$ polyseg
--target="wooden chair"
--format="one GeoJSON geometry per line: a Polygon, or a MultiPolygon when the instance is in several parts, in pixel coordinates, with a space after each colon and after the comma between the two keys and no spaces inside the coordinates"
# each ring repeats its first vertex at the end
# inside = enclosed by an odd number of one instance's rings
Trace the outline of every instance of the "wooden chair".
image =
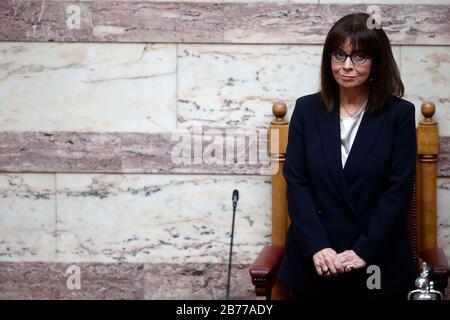
{"type": "MultiPolygon", "coordinates": [[[[417,152],[416,179],[413,196],[410,208],[409,222],[413,251],[418,267],[423,260],[432,265],[433,269],[432,279],[435,285],[434,287],[445,295],[449,274],[449,266],[444,252],[437,245],[436,200],[436,172],[438,153],[438,123],[431,118],[435,112],[435,105],[430,102],[424,102],[421,107],[421,112],[424,118],[416,128],[417,140],[417,152]]],[[[276,277],[282,258],[286,232],[290,222],[287,209],[286,190],[286,183],[282,171],[284,163],[288,136],[288,129],[289,123],[284,117],[287,111],[286,103],[277,102],[272,105],[275,119],[271,121],[269,133],[273,130],[278,130],[279,140],[278,150],[272,150],[271,159],[275,174],[272,177],[272,245],[265,246],[250,268],[250,274],[258,298],[275,299],[288,299],[292,295],[289,291],[276,277]]]]}

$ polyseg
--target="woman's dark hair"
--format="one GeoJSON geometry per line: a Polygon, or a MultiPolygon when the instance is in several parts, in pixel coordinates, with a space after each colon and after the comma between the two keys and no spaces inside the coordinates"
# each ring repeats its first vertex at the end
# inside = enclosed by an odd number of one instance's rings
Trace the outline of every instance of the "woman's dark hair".
{"type": "Polygon", "coordinates": [[[382,27],[370,29],[367,26],[367,22],[370,17],[367,13],[355,13],[344,16],[336,22],[330,30],[326,38],[323,50],[321,68],[321,81],[319,93],[328,113],[337,108],[339,101],[339,86],[332,74],[330,54],[342,45],[349,39],[354,51],[361,51],[369,56],[373,58],[369,84],[370,89],[367,106],[367,111],[371,113],[379,111],[383,109],[392,102],[393,96],[402,97],[404,93],[404,88],[397,65],[393,56],[391,46],[388,38],[382,27]]]}

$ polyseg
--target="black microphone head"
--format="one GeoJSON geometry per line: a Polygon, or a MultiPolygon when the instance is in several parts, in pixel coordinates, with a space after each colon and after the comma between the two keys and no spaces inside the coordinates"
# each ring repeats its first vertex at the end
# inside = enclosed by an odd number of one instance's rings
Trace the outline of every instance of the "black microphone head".
{"type": "Polygon", "coordinates": [[[232,200],[234,201],[238,201],[239,197],[239,193],[238,190],[235,189],[233,192],[232,196],[232,200]]]}

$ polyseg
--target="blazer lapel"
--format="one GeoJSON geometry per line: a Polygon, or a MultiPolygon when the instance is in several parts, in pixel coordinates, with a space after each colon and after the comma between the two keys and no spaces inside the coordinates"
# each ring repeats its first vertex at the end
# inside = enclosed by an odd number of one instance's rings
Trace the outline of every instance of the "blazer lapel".
{"type": "Polygon", "coordinates": [[[379,112],[375,114],[369,114],[366,112],[362,119],[344,168],[344,175],[346,180],[347,186],[351,186],[353,180],[357,174],[368,153],[372,148],[377,137],[382,128],[384,122],[385,112],[379,112]]]}
{"type": "Polygon", "coordinates": [[[340,130],[340,118],[339,109],[328,113],[321,107],[318,118],[319,130],[327,165],[336,186],[350,209],[354,215],[358,214],[349,190],[351,184],[363,162],[366,156],[372,147],[381,129],[384,122],[385,112],[374,114],[365,113],[362,119],[344,168],[342,168],[340,130]]]}
{"type": "Polygon", "coordinates": [[[329,113],[327,113],[322,107],[319,113],[318,122],[319,130],[326,162],[332,178],[338,190],[352,212],[352,213],[356,215],[356,211],[347,186],[342,167],[341,152],[340,127],[339,112],[335,110],[329,113]]]}

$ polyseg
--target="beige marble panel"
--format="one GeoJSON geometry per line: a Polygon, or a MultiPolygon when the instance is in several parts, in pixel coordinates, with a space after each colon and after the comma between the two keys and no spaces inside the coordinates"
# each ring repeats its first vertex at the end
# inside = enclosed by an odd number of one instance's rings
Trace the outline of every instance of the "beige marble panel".
{"type": "Polygon", "coordinates": [[[416,108],[416,121],[420,121],[422,118],[420,111],[420,107],[423,102],[427,100],[432,101],[436,106],[436,113],[433,118],[439,122],[439,134],[442,136],[450,136],[450,51],[448,46],[432,46],[428,47],[416,46],[401,46],[401,74],[405,87],[405,98],[415,104],[416,108]]]}
{"type": "Polygon", "coordinates": [[[146,132],[173,130],[176,125],[176,45],[150,44],[138,44],[46,43],[8,43],[2,42],[0,46],[0,124],[1,131],[86,131],[101,132],[108,131],[117,132],[123,131],[146,132]]]}
{"type": "Polygon", "coordinates": [[[238,263],[251,263],[263,246],[270,242],[271,227],[270,212],[270,177],[249,176],[157,175],[91,175],[57,174],[57,199],[58,205],[57,228],[57,262],[122,262],[175,263],[227,263],[228,259],[232,218],[231,194],[234,188],[240,189],[240,198],[236,214],[233,262],[238,263]]]}
{"type": "Polygon", "coordinates": [[[56,213],[55,192],[55,174],[0,174],[0,261],[55,261],[56,238],[54,237],[56,213]]]}
{"type": "Polygon", "coordinates": [[[318,90],[321,53],[322,47],[310,45],[299,46],[257,45],[179,45],[178,52],[178,121],[179,127],[191,127],[198,123],[208,126],[265,127],[273,120],[272,109],[272,103],[277,100],[282,100],[286,102],[289,108],[288,116],[289,118],[296,98],[314,92],[318,90]]]}

